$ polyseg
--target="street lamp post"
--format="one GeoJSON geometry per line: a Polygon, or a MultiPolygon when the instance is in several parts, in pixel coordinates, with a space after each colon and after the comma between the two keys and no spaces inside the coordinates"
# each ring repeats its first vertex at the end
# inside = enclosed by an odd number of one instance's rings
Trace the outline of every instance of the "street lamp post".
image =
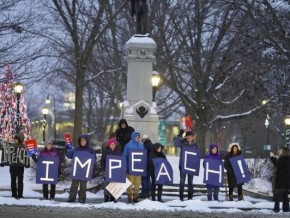
{"type": "Polygon", "coordinates": [[[287,115],[286,119],[284,120],[286,125],[285,141],[286,147],[288,147],[289,149],[290,145],[290,115],[287,115]]]}
{"type": "Polygon", "coordinates": [[[152,101],[155,102],[156,95],[158,84],[159,86],[160,78],[159,73],[157,71],[153,71],[152,74],[152,79],[151,83],[152,81],[153,91],[153,96],[152,101]]]}
{"type": "MultiPolygon", "coordinates": [[[[56,124],[56,107],[55,102],[56,104],[55,98],[53,95],[53,110],[54,120],[53,124],[54,134],[54,139],[56,140],[57,135],[56,124]]],[[[49,99],[49,95],[47,95],[47,97],[45,101],[45,102],[48,106],[51,102],[50,97],[49,99]]]]}
{"type": "Polygon", "coordinates": [[[16,94],[17,100],[17,107],[16,122],[17,122],[16,127],[16,133],[19,133],[20,129],[20,124],[21,126],[20,121],[20,96],[22,92],[23,88],[23,85],[19,82],[15,84],[14,89],[16,94]]]}
{"type": "Polygon", "coordinates": [[[45,143],[45,133],[46,123],[47,115],[49,111],[47,107],[44,107],[42,110],[43,118],[42,123],[43,137],[43,143],[45,143]]]}
{"type": "Polygon", "coordinates": [[[269,122],[270,118],[269,116],[268,113],[265,121],[265,125],[267,130],[267,135],[266,144],[264,148],[266,155],[266,162],[268,157],[268,153],[271,149],[271,146],[269,144],[269,128],[270,120],[269,122]]]}

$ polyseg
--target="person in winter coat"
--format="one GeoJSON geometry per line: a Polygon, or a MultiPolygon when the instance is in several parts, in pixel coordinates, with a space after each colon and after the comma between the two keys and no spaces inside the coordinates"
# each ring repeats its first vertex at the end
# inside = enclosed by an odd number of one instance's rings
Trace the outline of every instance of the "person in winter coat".
{"type": "MultiPolygon", "coordinates": [[[[11,178],[11,185],[12,197],[16,198],[17,199],[23,198],[23,191],[24,185],[23,181],[24,173],[24,168],[25,168],[22,164],[18,163],[14,163],[10,165],[10,169],[9,170],[11,178]]],[[[13,136],[15,141],[14,146],[24,148],[24,143],[23,145],[24,139],[24,135],[20,133],[17,134],[13,136]]]]}
{"type": "MultiPolygon", "coordinates": [[[[209,153],[205,156],[205,159],[211,159],[220,160],[221,162],[222,158],[221,155],[219,153],[218,146],[215,144],[211,144],[209,149],[209,153]]],[[[215,201],[218,201],[219,187],[217,186],[206,184],[207,190],[207,195],[208,201],[211,201],[213,196],[215,201]]]]}
{"type": "Polygon", "coordinates": [[[141,192],[141,196],[145,198],[146,198],[151,196],[150,192],[151,188],[150,174],[149,169],[149,158],[152,148],[153,145],[148,135],[144,134],[142,137],[142,140],[141,140],[144,146],[144,147],[147,151],[147,168],[146,175],[141,177],[141,185],[142,187],[141,192]]]}
{"type": "MultiPolygon", "coordinates": [[[[52,141],[48,141],[46,144],[45,148],[40,152],[39,157],[56,157],[60,158],[60,157],[56,149],[52,147],[54,146],[53,145],[52,141]]],[[[54,200],[55,196],[55,192],[56,186],[55,184],[51,184],[50,187],[50,200],[54,200]]],[[[43,196],[45,200],[48,200],[48,184],[43,184],[43,196]]],[[[37,157],[34,153],[32,156],[33,161],[37,163],[37,157]]],[[[59,170],[58,174],[60,174],[60,160],[59,163],[59,170]]]]}
{"type": "Polygon", "coordinates": [[[119,143],[120,143],[121,147],[121,151],[123,152],[125,145],[130,142],[131,138],[131,133],[135,131],[133,127],[129,126],[126,120],[125,119],[121,119],[119,122],[118,127],[116,131],[116,138],[119,143]]]}
{"type": "Polygon", "coordinates": [[[274,207],[274,212],[279,212],[280,210],[279,203],[281,198],[283,203],[283,204],[282,208],[284,213],[285,212],[289,212],[289,201],[288,196],[290,189],[290,161],[289,152],[287,148],[282,146],[279,150],[278,154],[278,158],[274,156],[274,155],[271,151],[270,154],[270,158],[272,162],[277,169],[276,174],[275,183],[273,192],[274,202],[275,202],[274,207]]]}
{"type": "Polygon", "coordinates": [[[231,143],[228,147],[227,152],[229,153],[227,154],[226,155],[224,161],[224,166],[227,171],[227,175],[229,191],[229,200],[232,201],[233,201],[233,193],[234,187],[237,187],[238,189],[238,201],[243,200],[243,196],[242,187],[243,183],[239,184],[237,184],[237,180],[232,166],[229,159],[236,156],[241,155],[241,148],[239,144],[240,143],[231,143]]]}
{"type": "MultiPolygon", "coordinates": [[[[133,184],[129,186],[127,190],[128,202],[129,203],[137,203],[138,201],[140,184],[141,182],[141,176],[129,175],[128,173],[127,176],[128,180],[133,184]]],[[[132,132],[131,137],[131,141],[127,144],[126,145],[123,152],[123,155],[126,159],[128,164],[129,162],[129,157],[128,159],[129,154],[129,151],[132,149],[137,149],[144,150],[144,146],[143,145],[140,141],[140,133],[138,132],[132,132]]]]}
{"type": "MultiPolygon", "coordinates": [[[[105,155],[102,155],[101,162],[101,168],[104,173],[106,169],[106,161],[107,155],[114,155],[121,156],[122,154],[118,147],[117,146],[117,141],[114,139],[111,139],[107,140],[107,146],[105,150],[105,155]]],[[[117,202],[117,199],[114,198],[106,188],[104,188],[104,202],[108,202],[112,201],[117,202]]],[[[104,187],[106,187],[109,183],[110,182],[104,182],[104,187]]],[[[105,173],[104,174],[105,176],[105,173]]]]}
{"type": "MultiPolygon", "coordinates": [[[[180,157],[179,165],[180,175],[180,179],[179,196],[181,201],[183,201],[184,197],[184,191],[186,175],[188,178],[188,198],[189,200],[192,199],[193,195],[193,175],[182,173],[181,166],[181,155],[180,157]]],[[[174,146],[182,148],[183,147],[188,146],[193,147],[197,149],[197,145],[194,141],[194,134],[192,131],[188,131],[184,133],[183,133],[183,131],[180,132],[182,135],[178,135],[174,142],[174,146]],[[181,138],[183,134],[185,134],[185,138],[181,138]]]]}
{"type": "Polygon", "coordinates": [[[121,152],[121,146],[119,142],[118,142],[116,138],[116,134],[117,133],[113,132],[109,134],[108,139],[103,142],[102,145],[102,156],[105,156],[106,152],[106,148],[108,147],[107,144],[108,140],[113,139],[115,139],[117,143],[116,144],[116,149],[120,150],[121,152]]]}
{"type": "MultiPolygon", "coordinates": [[[[154,166],[153,159],[158,158],[165,158],[166,160],[166,157],[162,150],[163,150],[163,146],[159,143],[155,143],[153,146],[152,151],[150,154],[149,159],[149,168],[151,180],[152,181],[151,188],[151,195],[152,201],[155,201],[156,199],[156,186],[155,182],[156,182],[155,174],[155,170],[154,166]]],[[[159,184],[158,186],[157,184],[157,197],[158,201],[163,202],[162,199],[162,193],[163,185],[159,184]]]]}
{"type": "MultiPolygon", "coordinates": [[[[69,198],[67,201],[68,202],[75,202],[77,193],[79,197],[79,203],[80,203],[84,204],[86,200],[86,193],[87,185],[87,181],[72,179],[72,183],[71,184],[69,198]],[[78,193],[78,191],[78,188],[80,185],[80,189],[78,193]]],[[[67,157],[70,159],[74,158],[73,157],[74,151],[87,152],[94,154],[95,154],[95,151],[90,147],[89,136],[87,135],[82,135],[78,140],[78,144],[79,146],[73,150],[67,150],[67,157]]]]}

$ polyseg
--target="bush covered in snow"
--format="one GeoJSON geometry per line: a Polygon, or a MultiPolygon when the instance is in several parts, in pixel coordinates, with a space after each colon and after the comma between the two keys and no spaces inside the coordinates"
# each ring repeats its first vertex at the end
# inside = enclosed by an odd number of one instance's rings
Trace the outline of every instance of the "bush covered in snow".
{"type": "Polygon", "coordinates": [[[246,160],[250,173],[252,179],[256,178],[260,178],[271,182],[273,178],[274,167],[270,160],[269,159],[266,163],[265,159],[255,158],[257,159],[250,159],[246,160]]]}

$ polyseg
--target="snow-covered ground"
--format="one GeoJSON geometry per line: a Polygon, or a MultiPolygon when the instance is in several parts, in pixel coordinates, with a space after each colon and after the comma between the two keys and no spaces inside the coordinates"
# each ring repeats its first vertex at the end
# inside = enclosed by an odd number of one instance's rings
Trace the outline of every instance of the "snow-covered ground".
{"type": "MultiPolygon", "coordinates": [[[[24,199],[17,200],[11,197],[9,167],[0,167],[0,205],[28,205],[35,206],[58,207],[71,207],[106,208],[128,210],[164,210],[168,211],[179,210],[210,212],[216,211],[233,213],[234,212],[243,212],[243,209],[252,209],[253,211],[258,210],[259,213],[263,213],[272,214],[273,202],[249,197],[245,196],[244,201],[233,202],[225,201],[225,197],[223,193],[220,194],[220,198],[221,202],[212,201],[210,202],[206,200],[206,196],[200,196],[196,197],[192,200],[186,201],[181,201],[176,197],[168,197],[164,196],[165,203],[155,202],[147,199],[135,204],[127,204],[123,202],[113,203],[101,203],[95,204],[91,203],[85,204],[60,202],[54,201],[41,200],[42,195],[39,191],[43,188],[41,184],[35,184],[35,179],[31,169],[25,169],[24,190],[24,199]]],[[[249,184],[245,184],[245,188],[255,191],[259,191],[266,192],[271,190],[271,184],[261,179],[254,179],[249,184]]],[[[167,157],[173,167],[174,175],[174,183],[179,183],[179,179],[178,158],[174,157],[167,157]]],[[[103,191],[100,191],[95,194],[87,191],[87,199],[99,199],[99,203],[103,197],[103,191]]],[[[203,184],[203,168],[201,164],[200,177],[194,176],[194,184],[203,184]]],[[[71,186],[69,181],[65,183],[57,184],[57,190],[63,191],[71,186]]],[[[56,199],[68,199],[68,193],[66,192],[61,194],[56,194],[56,199]]]]}

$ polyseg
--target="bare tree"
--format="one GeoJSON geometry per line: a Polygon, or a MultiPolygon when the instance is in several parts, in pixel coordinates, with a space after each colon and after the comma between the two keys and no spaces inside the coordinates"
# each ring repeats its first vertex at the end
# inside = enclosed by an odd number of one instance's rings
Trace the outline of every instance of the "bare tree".
{"type": "Polygon", "coordinates": [[[46,4],[47,8],[50,8],[50,12],[54,13],[56,22],[60,24],[63,34],[61,34],[56,38],[61,39],[62,46],[61,47],[60,42],[54,39],[55,46],[58,47],[60,57],[62,60],[62,64],[68,67],[57,71],[63,73],[74,81],[75,91],[75,105],[74,128],[73,136],[75,143],[82,130],[84,101],[83,96],[86,83],[88,66],[93,57],[93,52],[96,45],[104,35],[108,29],[110,25],[115,19],[119,11],[123,8],[124,4],[119,4],[117,9],[114,11],[114,15],[110,17],[110,21],[105,19],[105,14],[108,9],[110,2],[102,0],[98,1],[81,1],[73,0],[75,1],[61,0],[53,0],[53,6],[46,4]],[[68,71],[70,68],[74,72],[68,71]]]}
{"type": "Polygon", "coordinates": [[[168,0],[161,2],[152,2],[152,7],[157,10],[154,15],[156,27],[152,27],[152,35],[156,39],[158,47],[157,52],[157,63],[156,68],[160,70],[163,82],[175,92],[175,102],[181,102],[185,109],[185,113],[193,115],[196,122],[197,138],[200,145],[205,145],[206,132],[213,123],[222,120],[229,120],[246,117],[262,108],[261,99],[265,90],[263,86],[263,80],[267,79],[266,70],[269,66],[268,60],[262,54],[264,47],[258,39],[254,39],[249,35],[256,34],[254,26],[249,23],[249,14],[237,7],[233,2],[221,1],[204,1],[194,0],[177,2],[168,0]]]}

